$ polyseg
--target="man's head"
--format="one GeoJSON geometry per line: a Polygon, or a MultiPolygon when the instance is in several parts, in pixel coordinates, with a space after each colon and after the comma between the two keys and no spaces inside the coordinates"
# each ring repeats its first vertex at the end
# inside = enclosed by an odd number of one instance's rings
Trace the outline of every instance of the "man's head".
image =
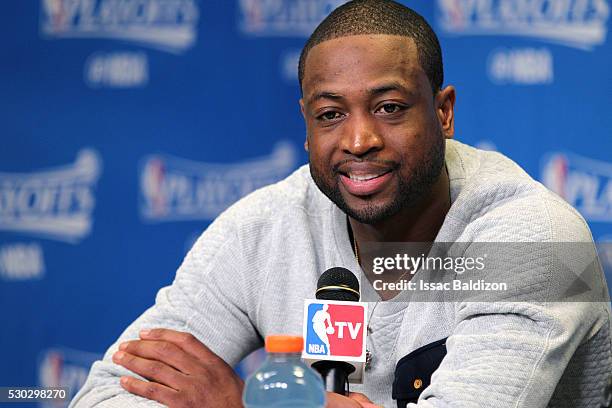
{"type": "Polygon", "coordinates": [[[444,139],[453,136],[453,108],[455,96],[453,87],[442,88],[442,60],[437,38],[425,20],[413,11],[390,0],[359,0],[343,5],[330,14],[315,31],[303,49],[299,70],[303,97],[300,102],[307,127],[307,138],[305,146],[309,153],[311,173],[318,187],[349,216],[362,223],[375,224],[419,203],[439,179],[444,163],[444,139]]]}
{"type": "Polygon", "coordinates": [[[424,18],[409,8],[390,0],[357,0],[346,3],[334,10],[315,30],[309,38],[302,51],[299,59],[298,74],[300,88],[303,82],[305,63],[310,50],[320,43],[336,38],[364,34],[382,34],[403,36],[412,39],[416,46],[419,63],[428,77],[434,94],[441,89],[443,81],[443,66],[441,50],[437,36],[424,18]]]}

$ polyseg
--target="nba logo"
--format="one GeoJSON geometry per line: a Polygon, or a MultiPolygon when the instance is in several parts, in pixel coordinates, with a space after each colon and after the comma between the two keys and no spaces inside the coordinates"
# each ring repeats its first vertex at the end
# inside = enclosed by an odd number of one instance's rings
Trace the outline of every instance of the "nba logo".
{"type": "Polygon", "coordinates": [[[354,302],[343,302],[307,300],[305,304],[304,317],[304,331],[305,345],[303,357],[329,360],[350,358],[358,361],[365,357],[366,304],[354,302]]]}

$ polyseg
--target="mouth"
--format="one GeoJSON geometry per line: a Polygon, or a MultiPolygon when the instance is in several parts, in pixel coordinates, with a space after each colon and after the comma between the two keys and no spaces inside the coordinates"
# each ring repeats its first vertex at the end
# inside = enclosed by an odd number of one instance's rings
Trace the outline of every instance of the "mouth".
{"type": "Polygon", "coordinates": [[[367,196],[372,195],[384,189],[392,176],[393,169],[380,169],[376,171],[354,171],[340,172],[340,179],[341,183],[347,191],[349,193],[356,196],[367,196]]]}

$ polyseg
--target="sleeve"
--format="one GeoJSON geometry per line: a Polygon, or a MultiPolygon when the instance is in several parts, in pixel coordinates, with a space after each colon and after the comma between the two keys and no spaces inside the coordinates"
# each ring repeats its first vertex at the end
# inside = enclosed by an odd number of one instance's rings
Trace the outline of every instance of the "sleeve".
{"type": "Polygon", "coordinates": [[[163,288],[157,294],[155,304],[132,323],[106,352],[102,360],[93,364],[86,382],[70,404],[70,408],[84,408],[93,407],[104,408],[161,407],[159,403],[129,393],[120,386],[119,379],[122,375],[138,376],[126,369],[113,363],[111,358],[121,342],[138,338],[140,329],[160,327],[190,332],[229,364],[234,365],[249,352],[261,346],[261,340],[254,323],[258,300],[257,277],[248,274],[241,255],[240,244],[231,217],[221,215],[199,238],[182,263],[171,286],[163,288]]]}
{"type": "MultiPolygon", "coordinates": [[[[432,408],[483,407],[506,408],[526,407],[533,408],[547,407],[569,360],[580,345],[588,331],[603,330],[607,328],[603,305],[592,303],[559,303],[542,306],[525,303],[475,303],[461,305],[458,316],[459,323],[446,344],[448,353],[433,376],[431,385],[423,391],[417,404],[408,404],[409,408],[432,408]],[[593,327],[592,322],[599,319],[599,324],[593,327]]],[[[610,370],[609,346],[608,355],[594,356],[590,358],[601,358],[601,364],[606,364],[610,370]]]]}
{"type": "Polygon", "coordinates": [[[592,402],[600,398],[599,384],[612,369],[612,359],[610,349],[610,307],[607,287],[592,241],[558,243],[508,243],[473,245],[467,252],[472,258],[477,254],[489,253],[486,278],[499,282],[508,282],[511,291],[493,295],[480,292],[455,303],[455,327],[447,341],[447,354],[433,376],[430,386],[424,390],[416,404],[407,404],[411,408],[473,407],[510,408],[526,407],[533,408],[548,407],[563,375],[569,386],[576,384],[591,384],[588,393],[584,388],[576,387],[580,404],[576,405],[566,401],[559,406],[592,406],[592,402]],[[606,343],[598,352],[593,344],[600,341],[606,343]],[[574,359],[575,355],[580,355],[578,365],[574,359]],[[565,373],[569,364],[572,368],[569,373],[565,373]]]}

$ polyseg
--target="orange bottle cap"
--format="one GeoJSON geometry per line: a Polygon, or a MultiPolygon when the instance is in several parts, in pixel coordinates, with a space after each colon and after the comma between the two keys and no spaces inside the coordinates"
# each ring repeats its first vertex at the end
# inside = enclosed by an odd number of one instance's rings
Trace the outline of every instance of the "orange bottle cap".
{"type": "Polygon", "coordinates": [[[304,346],[304,342],[303,337],[299,336],[279,335],[268,335],[265,340],[265,348],[266,352],[271,353],[293,353],[302,352],[304,346]]]}

